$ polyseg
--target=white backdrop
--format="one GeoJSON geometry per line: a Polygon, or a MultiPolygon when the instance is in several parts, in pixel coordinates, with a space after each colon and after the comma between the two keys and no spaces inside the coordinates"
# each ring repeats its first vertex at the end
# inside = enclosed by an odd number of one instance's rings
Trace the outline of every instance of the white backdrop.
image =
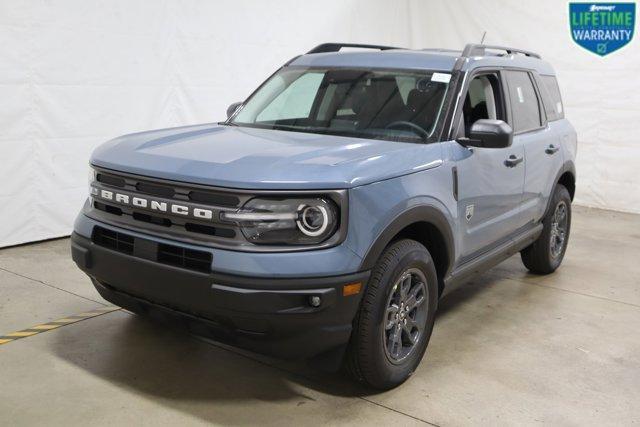
{"type": "Polygon", "coordinates": [[[565,114],[576,128],[578,135],[577,182],[576,203],[586,206],[640,213],[640,46],[637,35],[626,47],[603,58],[581,48],[571,39],[568,16],[568,2],[560,0],[541,0],[525,2],[516,0],[469,0],[459,1],[434,0],[411,2],[411,38],[414,44],[458,48],[468,41],[479,41],[486,30],[485,44],[512,45],[539,53],[555,67],[564,101],[565,114]]]}
{"type": "Polygon", "coordinates": [[[86,195],[87,160],[94,146],[117,135],[141,130],[221,120],[229,103],[243,99],[283,62],[323,41],[343,41],[386,44],[410,47],[462,47],[466,41],[478,41],[484,29],[488,31],[486,43],[510,44],[537,51],[557,67],[567,114],[579,131],[579,174],[577,203],[640,213],[640,138],[633,132],[640,117],[640,57],[636,41],[623,50],[602,59],[575,46],[570,38],[565,1],[545,0],[528,7],[519,1],[373,0],[335,0],[319,2],[277,1],[192,1],[0,0],[0,247],[69,234],[73,219],[86,195]]]}
{"type": "Polygon", "coordinates": [[[0,0],[0,226],[0,247],[69,234],[73,220],[87,194],[88,155],[96,145],[121,134],[149,129],[223,120],[228,104],[243,99],[260,83],[286,61],[324,41],[355,40],[402,45],[408,44],[407,6],[385,1],[357,0],[334,0],[318,2],[282,1],[188,1],[0,0]]]}

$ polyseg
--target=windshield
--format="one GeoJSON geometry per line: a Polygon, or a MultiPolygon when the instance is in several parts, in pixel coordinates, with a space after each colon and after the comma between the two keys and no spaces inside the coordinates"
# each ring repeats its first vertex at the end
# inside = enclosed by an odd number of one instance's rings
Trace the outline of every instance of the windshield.
{"type": "Polygon", "coordinates": [[[450,77],[448,74],[425,71],[388,71],[338,68],[326,69],[289,67],[279,71],[260,87],[235,116],[230,119],[227,124],[273,129],[412,142],[426,141],[432,136],[440,113],[450,77]]]}

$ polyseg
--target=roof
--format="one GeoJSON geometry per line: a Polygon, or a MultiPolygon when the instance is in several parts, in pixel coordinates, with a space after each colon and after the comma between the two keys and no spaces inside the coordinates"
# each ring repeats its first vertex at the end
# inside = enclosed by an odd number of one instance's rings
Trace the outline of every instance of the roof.
{"type": "Polygon", "coordinates": [[[298,57],[291,61],[289,65],[313,67],[353,67],[445,71],[452,72],[456,66],[464,72],[478,67],[508,67],[532,69],[543,75],[555,75],[554,71],[550,64],[542,59],[535,53],[513,48],[478,45],[468,44],[464,50],[432,49],[415,50],[380,46],[329,43],[318,46],[306,54],[298,57]],[[339,51],[343,47],[367,48],[369,50],[347,51],[339,51]],[[495,50],[503,52],[496,54],[495,50]]]}
{"type": "Polygon", "coordinates": [[[411,69],[422,70],[451,71],[455,65],[456,57],[451,55],[427,53],[419,51],[407,50],[385,50],[381,51],[355,51],[307,54],[299,57],[290,63],[290,65],[300,66],[321,67],[351,67],[411,69]]]}

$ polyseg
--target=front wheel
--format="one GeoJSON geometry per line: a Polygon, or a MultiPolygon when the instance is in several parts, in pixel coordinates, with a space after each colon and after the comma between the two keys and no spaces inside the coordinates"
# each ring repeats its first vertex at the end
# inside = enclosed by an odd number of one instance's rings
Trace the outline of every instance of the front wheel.
{"type": "Polygon", "coordinates": [[[543,231],[536,241],[528,247],[521,251],[521,258],[525,267],[535,274],[548,274],[553,272],[560,266],[566,251],[569,237],[571,222],[571,199],[568,191],[563,185],[558,184],[555,189],[551,199],[550,208],[547,214],[543,220],[543,231]]]}
{"type": "Polygon", "coordinates": [[[437,306],[438,294],[437,276],[433,261],[427,249],[415,240],[404,239],[393,243],[385,250],[374,268],[354,324],[354,328],[346,359],[346,367],[355,378],[369,386],[380,389],[390,389],[402,383],[415,371],[423,356],[431,335],[437,306]]]}

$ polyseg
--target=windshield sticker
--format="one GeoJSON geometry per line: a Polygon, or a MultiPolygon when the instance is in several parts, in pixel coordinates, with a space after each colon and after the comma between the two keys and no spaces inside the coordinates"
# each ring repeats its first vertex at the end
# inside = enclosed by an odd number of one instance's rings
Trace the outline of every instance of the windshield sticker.
{"type": "Polygon", "coordinates": [[[604,56],[617,50],[628,44],[633,36],[635,24],[635,3],[569,3],[569,15],[571,35],[574,41],[582,47],[600,56],[604,56]]]}
{"type": "Polygon", "coordinates": [[[449,83],[451,78],[451,74],[441,73],[433,73],[431,80],[432,82],[449,83]]]}

